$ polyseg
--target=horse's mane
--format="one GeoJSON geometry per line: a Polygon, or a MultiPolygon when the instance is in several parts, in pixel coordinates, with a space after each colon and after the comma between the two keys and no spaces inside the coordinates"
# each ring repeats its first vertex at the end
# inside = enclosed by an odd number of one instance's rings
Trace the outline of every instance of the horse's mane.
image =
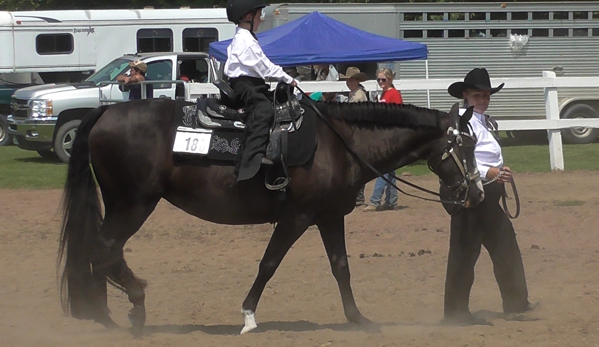
{"type": "Polygon", "coordinates": [[[412,128],[440,128],[440,115],[444,113],[440,111],[416,106],[409,104],[391,104],[371,102],[347,103],[338,103],[318,102],[317,105],[321,112],[335,118],[342,119],[350,123],[354,123],[364,126],[390,126],[412,128]]]}

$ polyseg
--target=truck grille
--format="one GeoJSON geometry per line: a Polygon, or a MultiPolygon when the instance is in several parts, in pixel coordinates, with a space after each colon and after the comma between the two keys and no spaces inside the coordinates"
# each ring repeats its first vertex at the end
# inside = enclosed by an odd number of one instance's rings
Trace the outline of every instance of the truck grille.
{"type": "Polygon", "coordinates": [[[13,98],[11,103],[12,113],[13,117],[23,119],[27,118],[27,116],[29,108],[27,104],[27,100],[13,98]]]}

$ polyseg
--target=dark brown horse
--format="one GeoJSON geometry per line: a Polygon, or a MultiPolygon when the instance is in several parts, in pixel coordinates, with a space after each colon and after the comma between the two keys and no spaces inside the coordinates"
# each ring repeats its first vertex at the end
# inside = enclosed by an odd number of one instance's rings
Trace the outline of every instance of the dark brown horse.
{"type": "MultiPolygon", "coordinates": [[[[59,254],[65,261],[61,292],[65,309],[77,318],[94,320],[108,327],[117,325],[110,319],[107,303],[107,281],[126,292],[133,307],[129,314],[135,332],[140,333],[145,323],[145,282],[137,278],[127,265],[123,255],[123,248],[128,239],[137,232],[162,198],[185,211],[204,220],[225,224],[243,224],[276,223],[276,227],[260,263],[257,276],[242,306],[245,323],[242,333],[256,328],[254,313],[263,290],[290,248],[309,226],[317,224],[339,289],[346,317],[351,322],[365,326],[372,323],[359,312],[352,293],[344,233],[344,217],[354,209],[357,194],[361,186],[377,176],[358,156],[384,174],[422,158],[427,159],[430,167],[467,207],[477,205],[484,197],[474,164],[474,140],[464,134],[471,112],[461,117],[444,112],[407,105],[391,105],[371,103],[355,104],[320,104],[319,108],[325,117],[316,121],[318,147],[313,158],[303,166],[289,168],[291,182],[287,188],[285,200],[281,202],[279,193],[265,189],[262,169],[252,180],[236,183],[233,165],[174,166],[172,148],[176,131],[174,123],[175,101],[161,99],[149,99],[101,107],[92,112],[80,125],[72,150],[64,196],[64,215],[59,254]],[[100,189],[104,207],[103,217],[97,185],[100,189]],[[355,151],[351,155],[346,146],[355,151]]],[[[307,116],[315,117],[313,110],[305,105],[307,116]]]]}

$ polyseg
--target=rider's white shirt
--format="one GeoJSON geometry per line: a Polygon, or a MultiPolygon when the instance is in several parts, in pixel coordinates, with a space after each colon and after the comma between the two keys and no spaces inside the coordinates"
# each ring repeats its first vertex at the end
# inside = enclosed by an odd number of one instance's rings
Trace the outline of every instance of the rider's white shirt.
{"type": "MultiPolygon", "coordinates": [[[[485,115],[473,111],[473,116],[470,121],[474,134],[476,135],[477,141],[475,149],[475,155],[477,166],[482,178],[485,179],[489,168],[494,167],[502,168],[503,164],[503,159],[500,146],[494,136],[488,129],[486,123],[485,115]]],[[[460,116],[467,110],[463,109],[460,109],[460,116]]]]}
{"type": "Polygon", "coordinates": [[[251,34],[249,30],[238,27],[231,43],[227,49],[228,58],[225,64],[224,73],[230,78],[245,76],[260,78],[264,79],[268,77],[283,81],[289,84],[293,81],[293,78],[283,71],[281,67],[272,63],[264,53],[257,40],[251,34]]]}

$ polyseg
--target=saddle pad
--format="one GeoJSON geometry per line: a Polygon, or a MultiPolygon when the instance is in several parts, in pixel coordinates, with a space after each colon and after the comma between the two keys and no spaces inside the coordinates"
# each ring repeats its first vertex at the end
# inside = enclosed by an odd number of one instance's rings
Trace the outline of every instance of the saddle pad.
{"type": "MultiPolygon", "coordinates": [[[[237,130],[221,129],[208,129],[202,130],[193,114],[189,111],[196,108],[188,107],[195,105],[191,102],[177,100],[176,106],[175,127],[190,128],[190,132],[195,131],[212,133],[209,142],[208,153],[200,155],[189,153],[173,153],[173,161],[175,166],[197,165],[202,166],[219,163],[233,166],[237,158],[240,154],[241,142],[241,138],[243,138],[243,129],[237,130]]],[[[296,131],[289,134],[288,143],[289,151],[287,161],[287,166],[301,166],[311,159],[316,149],[317,144],[316,135],[316,116],[311,107],[302,100],[300,103],[305,110],[302,126],[296,131]]]]}

